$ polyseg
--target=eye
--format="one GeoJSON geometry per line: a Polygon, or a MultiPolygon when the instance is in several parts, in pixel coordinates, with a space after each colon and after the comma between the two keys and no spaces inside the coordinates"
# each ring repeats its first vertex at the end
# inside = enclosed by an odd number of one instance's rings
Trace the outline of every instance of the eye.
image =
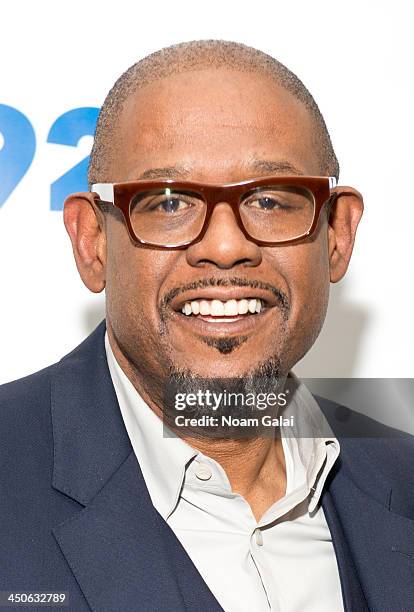
{"type": "Polygon", "coordinates": [[[165,194],[149,195],[145,194],[134,199],[131,204],[131,212],[137,213],[156,213],[168,215],[173,215],[176,213],[181,213],[186,212],[192,208],[193,204],[186,195],[179,194],[175,195],[171,194],[165,194]]]}
{"type": "Polygon", "coordinates": [[[177,197],[169,197],[160,201],[151,203],[146,210],[157,211],[170,214],[187,209],[191,205],[183,200],[177,197]]]}
{"type": "Polygon", "coordinates": [[[130,205],[130,212],[134,217],[141,216],[151,217],[153,220],[164,221],[181,220],[183,221],[197,216],[204,211],[205,207],[204,201],[198,194],[181,191],[174,191],[169,188],[164,188],[159,190],[155,189],[153,191],[137,193],[131,200],[130,205]]]}
{"type": "Polygon", "coordinates": [[[271,211],[279,209],[285,209],[289,207],[287,207],[273,197],[267,196],[263,196],[258,198],[250,200],[247,205],[252,208],[256,208],[262,210],[271,211]]]}

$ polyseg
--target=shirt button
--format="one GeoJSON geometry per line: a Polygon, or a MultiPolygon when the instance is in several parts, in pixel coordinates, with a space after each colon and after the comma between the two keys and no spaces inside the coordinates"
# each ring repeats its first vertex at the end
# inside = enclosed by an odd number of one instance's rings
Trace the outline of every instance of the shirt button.
{"type": "Polygon", "coordinates": [[[260,528],[256,528],[254,532],[256,543],[259,546],[263,546],[263,539],[262,532],[260,528]]]}
{"type": "Polygon", "coordinates": [[[211,467],[207,464],[200,463],[197,468],[195,474],[197,478],[203,481],[205,481],[209,480],[212,476],[212,471],[211,467]]]}

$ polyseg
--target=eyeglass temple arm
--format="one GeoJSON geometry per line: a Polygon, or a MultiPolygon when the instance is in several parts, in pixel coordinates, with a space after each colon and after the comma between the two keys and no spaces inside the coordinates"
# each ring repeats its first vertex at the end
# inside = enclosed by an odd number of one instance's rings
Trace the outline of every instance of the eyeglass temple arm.
{"type": "Polygon", "coordinates": [[[114,189],[113,184],[109,183],[99,183],[91,185],[91,191],[96,192],[99,196],[100,200],[106,202],[110,203],[114,206],[114,189]]]}

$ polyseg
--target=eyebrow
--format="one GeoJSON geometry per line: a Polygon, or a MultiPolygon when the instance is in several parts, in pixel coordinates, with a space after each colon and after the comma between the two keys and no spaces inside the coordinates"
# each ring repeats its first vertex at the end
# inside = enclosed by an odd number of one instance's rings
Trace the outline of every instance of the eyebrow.
{"type": "Polygon", "coordinates": [[[281,174],[285,173],[301,175],[302,173],[299,169],[295,167],[292,163],[286,160],[273,161],[271,160],[264,160],[254,159],[250,165],[256,171],[268,174],[273,173],[281,174]]]}
{"type": "MultiPolygon", "coordinates": [[[[292,174],[299,175],[304,174],[293,165],[293,164],[286,160],[280,160],[278,161],[254,159],[246,164],[245,168],[264,175],[273,173],[278,174],[292,174]]],[[[151,168],[147,169],[137,177],[138,179],[177,178],[184,178],[191,177],[191,167],[176,165],[174,166],[170,166],[155,168],[151,168]]]]}
{"type": "Polygon", "coordinates": [[[191,172],[189,168],[183,166],[175,165],[177,166],[172,166],[156,168],[151,168],[146,170],[141,174],[139,175],[138,179],[169,178],[177,178],[188,177],[191,172]]]}

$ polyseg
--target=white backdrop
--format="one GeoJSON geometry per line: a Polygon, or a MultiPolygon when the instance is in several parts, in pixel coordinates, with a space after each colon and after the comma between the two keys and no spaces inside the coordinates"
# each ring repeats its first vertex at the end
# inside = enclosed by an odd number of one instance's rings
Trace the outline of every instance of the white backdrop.
{"type": "Polygon", "coordinates": [[[273,55],[299,75],[315,97],[325,117],[342,167],[341,183],[354,185],[364,194],[366,207],[347,279],[332,287],[330,305],[325,327],[314,348],[296,368],[301,376],[376,377],[414,377],[412,350],[414,209],[412,179],[414,128],[413,51],[410,2],[296,0],[244,2],[240,0],[125,2],[66,2],[16,3],[6,0],[2,4],[0,120],[0,193],[3,197],[0,213],[1,296],[0,301],[0,383],[22,376],[54,362],[80,342],[104,316],[104,295],[90,294],[78,277],[62,218],[60,196],[67,185],[74,185],[79,178],[62,177],[89,154],[92,138],[86,134],[94,113],[93,109],[64,115],[73,109],[99,107],[114,80],[132,63],[161,47],[181,41],[206,38],[221,38],[246,43],[273,55]],[[51,202],[51,185],[55,183],[54,196],[51,202]]]}

